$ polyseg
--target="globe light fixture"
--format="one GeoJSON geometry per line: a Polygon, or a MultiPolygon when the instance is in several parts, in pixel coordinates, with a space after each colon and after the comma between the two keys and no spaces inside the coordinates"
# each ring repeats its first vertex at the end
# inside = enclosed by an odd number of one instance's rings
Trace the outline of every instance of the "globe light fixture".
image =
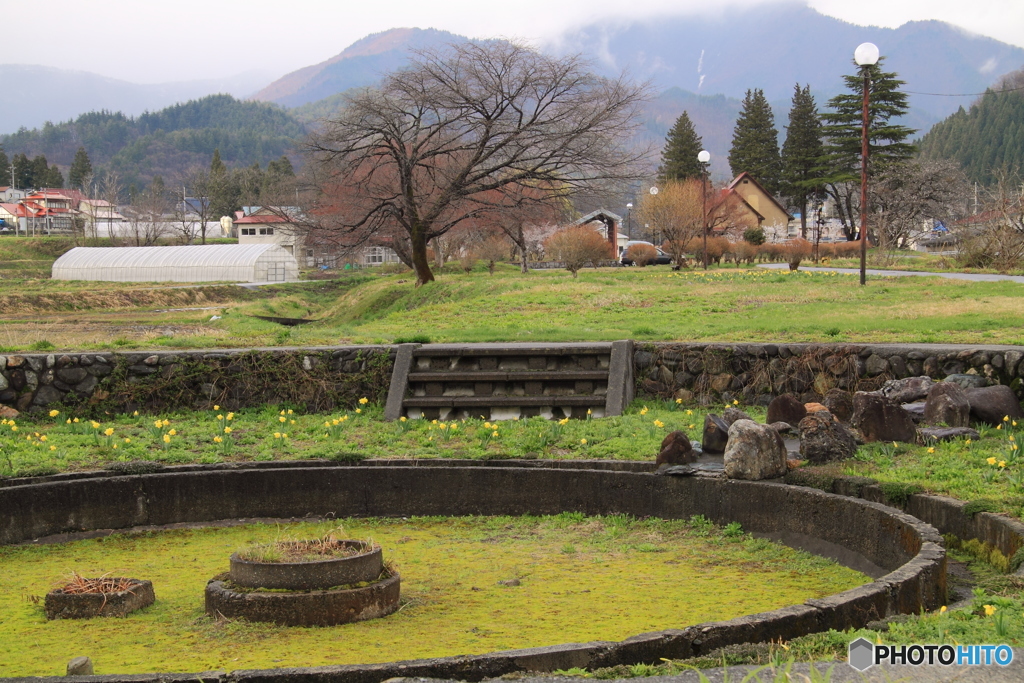
{"type": "Polygon", "coordinates": [[[626,203],[627,213],[627,235],[628,239],[631,239],[631,210],[633,207],[633,203],[626,203]]]}

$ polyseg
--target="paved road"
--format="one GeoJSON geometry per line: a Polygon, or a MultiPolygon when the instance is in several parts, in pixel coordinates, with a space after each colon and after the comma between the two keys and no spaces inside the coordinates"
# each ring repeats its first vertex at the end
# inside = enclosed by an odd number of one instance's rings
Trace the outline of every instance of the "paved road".
{"type": "MultiPolygon", "coordinates": [[[[955,279],[979,282],[1004,281],[1011,281],[1024,284],[1024,276],[1003,275],[995,274],[951,273],[924,272],[893,270],[867,269],[866,274],[870,276],[896,277],[905,276],[940,277],[950,279],[955,279]]],[[[800,270],[815,272],[833,272],[845,274],[859,274],[859,269],[845,268],[807,267],[801,266],[800,270]]],[[[758,264],[759,268],[774,269],[788,269],[788,264],[782,263],[772,263],[770,264],[758,264]]]]}

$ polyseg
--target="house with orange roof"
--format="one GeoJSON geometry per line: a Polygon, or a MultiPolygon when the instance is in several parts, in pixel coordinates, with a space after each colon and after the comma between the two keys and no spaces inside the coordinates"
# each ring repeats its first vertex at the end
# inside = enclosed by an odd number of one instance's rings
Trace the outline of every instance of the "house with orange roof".
{"type": "Polygon", "coordinates": [[[793,218],[783,206],[749,173],[744,172],[735,177],[720,193],[718,211],[726,218],[713,228],[714,232],[736,238],[741,238],[745,229],[761,227],[769,239],[779,240],[794,236],[790,231],[789,225],[793,218]]]}

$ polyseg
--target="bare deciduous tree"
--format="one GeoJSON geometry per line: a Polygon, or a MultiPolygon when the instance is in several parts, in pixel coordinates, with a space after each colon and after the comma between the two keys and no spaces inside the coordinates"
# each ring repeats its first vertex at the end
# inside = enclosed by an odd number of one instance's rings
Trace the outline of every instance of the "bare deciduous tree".
{"type": "MultiPolygon", "coordinates": [[[[551,57],[505,40],[484,43],[461,43],[436,51],[421,51],[409,67],[387,76],[381,87],[354,94],[341,114],[310,139],[309,149],[323,181],[321,201],[331,202],[335,191],[346,197],[334,206],[346,212],[335,219],[334,229],[368,236],[397,226],[407,234],[418,285],[434,280],[427,258],[427,244],[464,221],[498,210],[492,193],[514,193],[519,188],[533,188],[539,201],[569,197],[601,183],[638,178],[637,167],[648,151],[631,148],[629,142],[648,88],[619,79],[611,81],[594,76],[579,57],[551,57]]],[[[310,215],[326,215],[315,206],[310,215]]]]}
{"type": "Polygon", "coordinates": [[[586,226],[573,226],[560,231],[548,238],[544,245],[546,254],[551,259],[563,262],[575,279],[579,270],[589,264],[595,267],[600,261],[613,258],[612,248],[609,242],[594,229],[586,226]]]}
{"type": "Polygon", "coordinates": [[[969,194],[968,180],[957,163],[949,161],[928,161],[923,163],[911,162],[890,166],[870,185],[869,206],[871,210],[869,221],[870,237],[874,239],[883,252],[908,248],[912,242],[930,232],[932,219],[948,223],[963,216],[969,194]]]}

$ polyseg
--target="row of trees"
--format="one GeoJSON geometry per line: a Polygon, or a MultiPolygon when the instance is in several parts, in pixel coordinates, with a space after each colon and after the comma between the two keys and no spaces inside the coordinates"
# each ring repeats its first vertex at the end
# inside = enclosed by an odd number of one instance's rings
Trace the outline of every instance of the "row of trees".
{"type": "Polygon", "coordinates": [[[8,157],[1,145],[0,148],[0,184],[7,185],[23,189],[44,187],[53,188],[63,188],[65,180],[60,170],[56,164],[49,164],[44,155],[38,155],[30,160],[25,154],[15,154],[12,159],[8,157]]]}
{"type": "MultiPolygon", "coordinates": [[[[747,90],[736,124],[728,159],[734,176],[746,171],[754,176],[768,192],[781,198],[801,216],[801,236],[807,237],[807,208],[829,197],[833,200],[838,217],[851,236],[859,208],[857,194],[860,166],[863,78],[859,74],[844,77],[847,91],[830,99],[825,112],[819,112],[809,86],[795,85],[785,140],[780,151],[773,112],[761,89],[747,90]]],[[[897,122],[908,109],[907,97],[900,89],[903,83],[895,73],[883,71],[883,59],[877,64],[866,68],[870,81],[869,131],[870,173],[873,179],[884,179],[888,185],[900,185],[903,177],[915,171],[906,164],[914,156],[914,148],[907,141],[915,131],[897,122]]],[[[703,170],[695,158],[702,143],[685,111],[670,131],[663,153],[659,176],[663,181],[699,178],[703,170]]]]}

